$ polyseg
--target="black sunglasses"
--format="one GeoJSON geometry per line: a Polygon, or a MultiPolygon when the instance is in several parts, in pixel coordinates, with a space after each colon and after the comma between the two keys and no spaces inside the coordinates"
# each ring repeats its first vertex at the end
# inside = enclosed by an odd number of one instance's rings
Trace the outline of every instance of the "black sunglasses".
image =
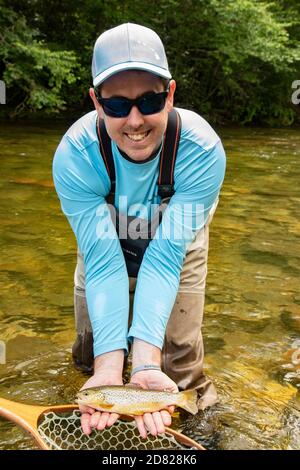
{"type": "Polygon", "coordinates": [[[150,93],[133,100],[123,97],[119,97],[103,98],[98,94],[95,88],[95,94],[99,103],[102,105],[105,114],[111,117],[120,118],[127,117],[130,113],[133,106],[136,106],[143,115],[149,115],[158,113],[163,110],[169,91],[169,86],[166,91],[158,93],[150,93]]]}

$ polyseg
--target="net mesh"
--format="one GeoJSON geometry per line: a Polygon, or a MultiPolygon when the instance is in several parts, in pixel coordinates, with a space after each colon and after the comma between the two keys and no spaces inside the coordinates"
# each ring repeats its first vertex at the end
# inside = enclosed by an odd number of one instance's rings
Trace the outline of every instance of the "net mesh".
{"type": "Polygon", "coordinates": [[[146,440],[141,438],[138,430],[134,421],[118,421],[112,426],[101,431],[94,430],[89,436],[85,435],[82,431],[80,419],[81,414],[77,409],[70,413],[57,414],[53,412],[48,412],[43,415],[43,421],[39,424],[38,429],[40,435],[51,449],[56,450],[126,450],[135,449],[139,450],[178,449],[188,449],[188,447],[177,441],[173,435],[169,434],[164,434],[156,436],[148,435],[146,440]]]}

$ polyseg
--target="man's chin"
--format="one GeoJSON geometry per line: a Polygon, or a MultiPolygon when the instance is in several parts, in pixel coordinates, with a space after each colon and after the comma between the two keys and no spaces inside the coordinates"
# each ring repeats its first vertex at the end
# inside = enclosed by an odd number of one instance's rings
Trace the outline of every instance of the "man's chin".
{"type": "Polygon", "coordinates": [[[147,159],[153,154],[154,150],[148,146],[144,148],[133,148],[133,146],[128,146],[124,147],[123,151],[127,156],[133,160],[140,161],[146,160],[147,159]]]}

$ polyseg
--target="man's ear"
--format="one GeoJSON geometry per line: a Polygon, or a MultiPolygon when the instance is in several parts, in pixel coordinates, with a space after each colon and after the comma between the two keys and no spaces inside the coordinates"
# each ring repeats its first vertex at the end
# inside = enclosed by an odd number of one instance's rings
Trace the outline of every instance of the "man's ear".
{"type": "Polygon", "coordinates": [[[167,110],[168,112],[173,108],[175,89],[176,91],[176,84],[175,80],[172,79],[169,83],[169,93],[167,99],[167,110]]]}
{"type": "Polygon", "coordinates": [[[98,113],[99,117],[102,119],[104,119],[104,115],[102,106],[101,106],[96,97],[95,93],[94,88],[90,88],[89,90],[89,94],[93,102],[95,108],[98,113]]]}

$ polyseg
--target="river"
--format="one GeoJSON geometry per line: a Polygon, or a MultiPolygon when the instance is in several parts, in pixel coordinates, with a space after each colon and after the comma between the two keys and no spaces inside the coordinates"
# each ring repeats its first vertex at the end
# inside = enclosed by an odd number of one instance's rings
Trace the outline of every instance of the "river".
{"type": "MultiPolygon", "coordinates": [[[[300,129],[222,128],[217,131],[222,137],[227,155],[227,171],[218,208],[210,229],[210,246],[203,334],[205,345],[205,370],[217,386],[221,402],[211,409],[192,417],[182,412],[172,424],[209,449],[300,449],[300,259],[300,221],[299,217],[300,197],[300,129]]],[[[76,260],[76,242],[71,230],[61,211],[51,178],[51,165],[54,152],[67,124],[53,122],[33,124],[1,124],[0,130],[1,254],[0,281],[2,295],[0,302],[0,339],[2,347],[2,360],[0,364],[0,396],[13,400],[39,404],[72,403],[76,392],[87,378],[74,368],[71,357],[71,348],[75,335],[73,313],[73,276],[76,260]]],[[[31,438],[16,426],[0,418],[0,449],[34,449],[31,438]]]]}

